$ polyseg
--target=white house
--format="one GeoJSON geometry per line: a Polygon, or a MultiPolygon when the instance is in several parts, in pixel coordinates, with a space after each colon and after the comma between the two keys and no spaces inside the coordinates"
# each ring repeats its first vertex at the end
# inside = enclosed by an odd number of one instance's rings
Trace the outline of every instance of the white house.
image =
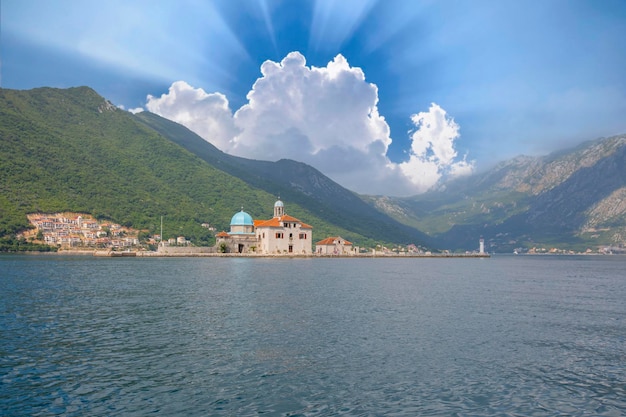
{"type": "Polygon", "coordinates": [[[285,214],[283,201],[279,200],[274,203],[274,215],[272,219],[266,220],[255,220],[254,224],[260,252],[266,254],[312,254],[312,227],[296,218],[285,214]]]}
{"type": "Polygon", "coordinates": [[[344,239],[339,236],[335,237],[329,237],[320,241],[316,243],[316,253],[326,255],[345,255],[353,253],[353,247],[352,243],[344,239]]]}

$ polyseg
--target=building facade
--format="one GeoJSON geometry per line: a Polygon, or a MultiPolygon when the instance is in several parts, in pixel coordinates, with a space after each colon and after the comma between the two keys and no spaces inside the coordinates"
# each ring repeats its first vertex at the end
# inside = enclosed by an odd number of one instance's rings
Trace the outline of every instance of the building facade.
{"type": "Polygon", "coordinates": [[[216,248],[218,252],[237,253],[284,254],[305,255],[312,254],[312,227],[296,218],[285,214],[283,201],[279,200],[274,203],[274,216],[268,220],[253,220],[251,216],[242,210],[234,215],[230,224],[230,232],[221,232],[216,235],[216,248]]]}
{"type": "Polygon", "coordinates": [[[296,218],[285,214],[284,206],[282,200],[277,200],[274,205],[274,215],[272,219],[266,220],[258,220],[254,221],[257,240],[259,243],[259,250],[264,254],[292,254],[305,255],[312,254],[312,226],[302,222],[296,218]]]}
{"type": "Polygon", "coordinates": [[[339,236],[335,237],[329,237],[320,241],[316,243],[316,253],[324,255],[343,255],[354,254],[353,244],[339,236]]]}
{"type": "Polygon", "coordinates": [[[230,232],[221,232],[216,235],[216,247],[218,252],[231,253],[254,253],[257,248],[256,236],[254,232],[254,222],[252,218],[248,213],[244,212],[242,207],[240,212],[236,213],[231,219],[230,226],[230,232]]]}

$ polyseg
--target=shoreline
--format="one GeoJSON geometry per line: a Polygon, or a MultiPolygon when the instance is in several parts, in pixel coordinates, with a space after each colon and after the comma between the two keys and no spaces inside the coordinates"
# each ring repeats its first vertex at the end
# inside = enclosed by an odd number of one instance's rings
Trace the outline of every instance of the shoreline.
{"type": "Polygon", "coordinates": [[[532,254],[526,253],[515,254],[511,253],[441,253],[419,254],[374,254],[370,253],[356,254],[287,254],[226,253],[220,253],[187,251],[183,252],[133,251],[87,250],[70,249],[53,252],[26,251],[22,252],[5,252],[9,254],[18,254],[38,256],[78,256],[109,257],[113,258],[122,257],[153,258],[215,257],[220,258],[335,258],[388,258],[401,259],[406,258],[410,259],[419,258],[490,258],[494,256],[558,256],[562,257],[571,256],[624,256],[626,253],[536,253],[532,254]]]}
{"type": "Polygon", "coordinates": [[[202,257],[209,258],[282,258],[286,259],[297,258],[306,259],[323,258],[327,259],[336,258],[355,258],[360,259],[385,258],[404,259],[427,258],[490,258],[493,254],[486,253],[482,254],[476,253],[463,254],[457,253],[403,254],[374,254],[370,253],[358,254],[277,254],[231,253],[187,252],[167,252],[161,253],[154,251],[120,251],[98,250],[60,250],[56,252],[39,252],[35,251],[15,252],[7,252],[7,254],[19,254],[37,256],[86,256],[106,258],[194,258],[202,257]]]}

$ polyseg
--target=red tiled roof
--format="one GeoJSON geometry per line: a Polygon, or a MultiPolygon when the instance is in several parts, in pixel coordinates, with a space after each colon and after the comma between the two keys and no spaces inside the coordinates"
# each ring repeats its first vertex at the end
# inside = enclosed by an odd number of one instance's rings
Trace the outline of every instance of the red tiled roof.
{"type": "Polygon", "coordinates": [[[267,220],[254,220],[254,224],[255,228],[258,227],[282,227],[281,223],[284,222],[300,223],[300,227],[303,229],[312,229],[312,226],[309,225],[302,222],[298,219],[294,217],[288,215],[284,215],[280,217],[275,217],[271,219],[267,220]]]}
{"type": "Polygon", "coordinates": [[[254,220],[254,224],[255,228],[258,227],[280,227],[280,223],[278,218],[272,218],[274,219],[266,220],[254,220]]]}
{"type": "Polygon", "coordinates": [[[216,237],[227,237],[231,236],[227,233],[228,232],[222,231],[217,234],[216,233],[216,237]]]}
{"type": "Polygon", "coordinates": [[[340,239],[343,241],[344,246],[352,245],[352,243],[342,238],[338,237],[329,237],[327,238],[322,240],[316,243],[316,245],[332,245],[336,244],[336,241],[340,239]]]}

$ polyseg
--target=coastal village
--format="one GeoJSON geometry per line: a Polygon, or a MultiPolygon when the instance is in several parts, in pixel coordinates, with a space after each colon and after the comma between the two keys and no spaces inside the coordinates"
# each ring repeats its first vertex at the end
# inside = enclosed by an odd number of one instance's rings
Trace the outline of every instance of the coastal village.
{"type": "MultiPolygon", "coordinates": [[[[183,236],[163,240],[159,234],[148,235],[147,231],[142,231],[130,228],[108,221],[99,221],[89,214],[81,213],[37,213],[28,215],[28,219],[34,228],[23,233],[20,237],[30,241],[38,241],[57,248],[62,251],[89,251],[102,256],[112,256],[126,254],[132,256],[208,256],[212,255],[231,256],[275,256],[279,255],[296,256],[347,256],[370,255],[430,255],[431,253],[413,245],[401,247],[388,248],[382,245],[370,250],[363,250],[340,236],[328,236],[314,243],[312,226],[286,213],[284,204],[279,198],[273,206],[273,217],[269,219],[254,219],[242,209],[232,216],[229,231],[221,231],[215,234],[215,245],[211,247],[194,246],[183,236]]],[[[215,229],[206,222],[203,226],[215,232],[215,229]]]]}
{"type": "Polygon", "coordinates": [[[28,215],[28,220],[35,229],[22,233],[21,237],[30,240],[41,241],[46,244],[64,249],[75,248],[90,248],[94,249],[117,248],[121,249],[139,246],[139,231],[124,227],[118,224],[110,222],[99,222],[90,215],[82,213],[62,213],[46,214],[38,213],[28,215]]]}

